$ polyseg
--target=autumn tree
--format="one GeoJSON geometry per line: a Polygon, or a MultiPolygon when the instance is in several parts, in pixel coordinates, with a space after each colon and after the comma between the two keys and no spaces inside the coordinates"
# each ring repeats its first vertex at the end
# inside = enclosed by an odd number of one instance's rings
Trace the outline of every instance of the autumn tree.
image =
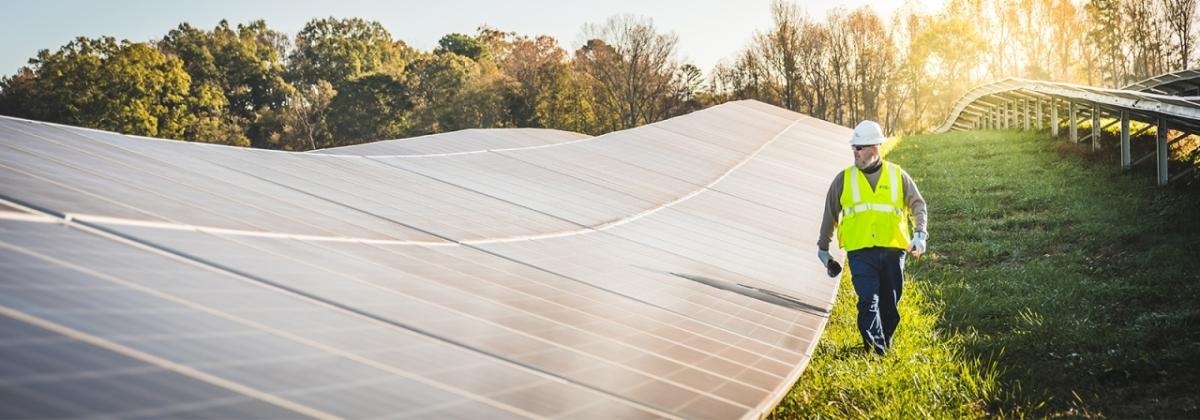
{"type": "Polygon", "coordinates": [[[1161,11],[1156,2],[1128,0],[1121,3],[1121,13],[1125,35],[1122,39],[1122,47],[1127,53],[1127,62],[1123,72],[1116,81],[1114,88],[1166,72],[1166,28],[1160,15],[1161,11]]]}
{"type": "Polygon", "coordinates": [[[1052,80],[1079,83],[1085,83],[1087,79],[1087,68],[1078,64],[1077,57],[1089,57],[1084,54],[1086,30],[1081,15],[1083,11],[1070,0],[1051,0],[1049,8],[1046,25],[1050,27],[1051,38],[1050,42],[1051,58],[1050,65],[1047,66],[1052,80]]]}
{"type": "Polygon", "coordinates": [[[576,69],[591,82],[593,104],[608,115],[604,118],[611,126],[612,130],[630,128],[664,118],[667,111],[658,99],[672,90],[675,72],[678,67],[675,58],[678,37],[673,33],[659,33],[650,19],[626,15],[610,17],[603,25],[585,25],[584,34],[590,40],[574,54],[576,69]]]}
{"type": "Polygon", "coordinates": [[[852,64],[849,75],[854,107],[850,109],[850,121],[855,122],[867,119],[878,120],[881,115],[880,105],[885,89],[896,66],[894,59],[894,45],[879,16],[870,7],[861,7],[851,12],[846,19],[846,25],[850,46],[852,64]]]}
{"type": "Polygon", "coordinates": [[[1180,70],[1188,68],[1191,64],[1191,54],[1196,44],[1194,33],[1196,26],[1196,21],[1200,18],[1197,14],[1197,0],[1163,0],[1164,18],[1172,44],[1171,52],[1174,57],[1171,64],[1173,69],[1180,70]]]}
{"type": "Polygon", "coordinates": [[[1089,0],[1085,7],[1088,18],[1092,23],[1092,29],[1088,31],[1087,36],[1088,41],[1098,53],[1098,61],[1097,66],[1101,78],[1100,82],[1106,85],[1113,86],[1121,84],[1124,79],[1126,62],[1125,52],[1122,48],[1122,39],[1124,35],[1121,12],[1121,0],[1089,0]]]}
{"type": "MultiPolygon", "coordinates": [[[[381,73],[372,73],[344,81],[330,103],[327,118],[328,127],[331,133],[327,144],[317,144],[317,147],[333,147],[368,142],[409,137],[415,121],[411,113],[413,106],[413,92],[405,82],[389,74],[381,73]]],[[[329,93],[320,91],[319,95],[329,93]]]]}
{"type": "Polygon", "coordinates": [[[486,59],[490,59],[490,53],[484,43],[471,36],[459,33],[452,33],[444,36],[438,41],[438,46],[434,51],[435,54],[450,53],[454,53],[468,58],[477,62],[486,59]]]}
{"type": "Polygon", "coordinates": [[[454,53],[424,54],[409,65],[409,84],[412,90],[418,133],[434,133],[476,127],[480,117],[468,94],[471,90],[472,81],[478,76],[479,70],[475,62],[468,58],[454,53]]]}
{"type": "Polygon", "coordinates": [[[754,99],[769,103],[781,103],[777,98],[777,92],[782,91],[774,85],[756,49],[752,47],[748,47],[738,54],[732,62],[723,61],[714,68],[710,77],[710,91],[719,100],[729,100],[754,99]]]}
{"type": "MultiPolygon", "coordinates": [[[[180,139],[193,128],[198,119],[191,111],[197,108],[221,106],[219,95],[190,96],[191,81],[178,57],[165,54],[147,43],[117,42],[113,37],[91,38],[79,37],[52,53],[43,49],[30,63],[30,67],[13,78],[5,78],[0,108],[12,111],[12,115],[41,120],[139,135],[180,139]]],[[[241,138],[219,138],[218,142],[245,145],[241,138]]]]}
{"type": "Polygon", "coordinates": [[[923,24],[910,44],[906,64],[912,74],[920,74],[919,78],[909,81],[920,85],[911,94],[910,99],[914,114],[909,123],[909,130],[922,130],[934,126],[949,110],[955,100],[970,87],[972,80],[969,76],[969,71],[976,66],[987,44],[970,22],[964,19],[950,16],[930,17],[928,23],[923,24]]]}
{"type": "Polygon", "coordinates": [[[283,106],[263,115],[263,125],[270,127],[270,134],[267,139],[271,148],[289,150],[310,150],[333,146],[334,139],[327,122],[333,99],[338,93],[328,81],[320,80],[315,84],[294,90],[289,96],[283,106]]]}
{"type": "Polygon", "coordinates": [[[156,46],[165,53],[179,57],[192,80],[191,97],[213,97],[208,103],[222,106],[195,109],[197,117],[202,119],[206,128],[189,133],[184,139],[197,140],[215,136],[232,136],[246,138],[256,147],[267,147],[266,139],[270,134],[259,121],[264,113],[281,107],[294,89],[284,78],[283,50],[287,43],[287,37],[281,33],[268,29],[264,21],[260,20],[232,28],[223,20],[211,31],[200,30],[184,23],[169,32],[156,46]]]}
{"type": "Polygon", "coordinates": [[[829,54],[832,36],[828,26],[817,22],[809,21],[804,23],[801,29],[801,40],[799,54],[803,87],[804,105],[798,110],[820,118],[829,118],[831,106],[836,106],[836,102],[827,93],[833,86],[834,75],[829,69],[829,54]]]}
{"type": "Polygon", "coordinates": [[[758,46],[758,50],[766,69],[772,78],[776,80],[781,90],[779,94],[782,100],[782,106],[792,110],[798,110],[800,105],[801,75],[801,65],[800,60],[802,37],[801,29],[807,22],[795,4],[787,1],[776,0],[771,3],[772,26],[767,32],[758,34],[755,39],[758,46]]]}
{"type": "Polygon", "coordinates": [[[310,20],[296,36],[294,49],[288,58],[290,78],[297,86],[316,84],[320,80],[327,80],[336,89],[348,81],[363,75],[379,72],[396,75],[403,73],[404,62],[415,53],[402,42],[393,40],[389,32],[379,23],[358,18],[346,19],[325,18],[310,20]]]}

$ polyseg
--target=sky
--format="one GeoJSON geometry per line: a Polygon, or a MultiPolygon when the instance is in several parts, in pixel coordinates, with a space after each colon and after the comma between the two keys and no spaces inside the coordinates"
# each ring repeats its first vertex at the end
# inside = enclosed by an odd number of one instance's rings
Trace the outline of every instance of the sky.
{"type": "MultiPolygon", "coordinates": [[[[184,21],[197,28],[212,29],[222,18],[234,25],[264,18],[268,27],[293,37],[310,19],[325,17],[347,18],[358,17],[379,22],[397,39],[424,51],[432,50],[442,35],[455,32],[474,35],[481,24],[528,36],[551,35],[569,52],[582,45],[581,32],[586,23],[600,24],[613,15],[632,14],[651,18],[660,32],[673,31],[679,36],[678,52],[680,60],[696,65],[707,74],[721,59],[732,57],[749,43],[756,31],[766,30],[771,25],[770,0],[615,0],[580,2],[561,0],[518,0],[474,1],[460,0],[392,1],[345,0],[331,1],[298,0],[278,1],[195,0],[184,2],[167,0],[139,1],[128,0],[94,1],[22,1],[5,4],[6,22],[0,26],[0,75],[12,75],[41,49],[55,50],[78,36],[96,37],[107,36],[134,41],[150,41],[161,37],[184,21]]],[[[855,8],[868,3],[883,16],[888,16],[905,0],[797,0],[797,4],[811,16],[822,17],[833,7],[855,8]]],[[[924,0],[922,4],[936,3],[940,0],[924,0]]]]}

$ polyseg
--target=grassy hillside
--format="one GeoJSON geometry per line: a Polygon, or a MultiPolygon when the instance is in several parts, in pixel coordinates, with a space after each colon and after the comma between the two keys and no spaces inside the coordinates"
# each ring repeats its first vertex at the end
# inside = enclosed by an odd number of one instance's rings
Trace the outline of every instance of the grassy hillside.
{"type": "Polygon", "coordinates": [[[1200,359],[1200,255],[1195,251],[1200,234],[1200,194],[1195,187],[1154,187],[1152,177],[1122,173],[1115,163],[1086,156],[1082,149],[1035,133],[989,131],[918,136],[905,139],[888,156],[913,175],[930,206],[930,250],[922,259],[910,258],[895,352],[883,358],[859,353],[852,288],[846,277],[829,325],[807,371],[772,415],[776,418],[910,417],[919,416],[945,418],[1004,416],[1200,417],[1200,359]]]}

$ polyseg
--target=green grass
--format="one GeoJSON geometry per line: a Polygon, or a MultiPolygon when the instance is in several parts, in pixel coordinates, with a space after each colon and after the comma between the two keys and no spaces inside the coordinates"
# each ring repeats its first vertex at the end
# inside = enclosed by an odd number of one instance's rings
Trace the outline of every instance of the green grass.
{"type": "Polygon", "coordinates": [[[1200,282],[1200,263],[1194,243],[1200,236],[1200,192],[1194,187],[1156,187],[1148,175],[1121,173],[1116,162],[1085,155],[1086,145],[1070,145],[1035,133],[980,131],[908,137],[888,156],[913,175],[930,207],[930,251],[922,258],[909,258],[901,324],[893,353],[884,357],[863,354],[855,323],[854,295],[848,279],[844,277],[836,306],[809,368],[771,416],[776,418],[913,417],[1200,417],[1200,282]]]}

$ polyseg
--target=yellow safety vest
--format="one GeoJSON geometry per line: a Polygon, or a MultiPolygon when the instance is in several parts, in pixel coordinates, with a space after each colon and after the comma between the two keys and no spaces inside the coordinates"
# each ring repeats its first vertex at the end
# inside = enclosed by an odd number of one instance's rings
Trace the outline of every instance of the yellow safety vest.
{"type": "Polygon", "coordinates": [[[901,167],[883,160],[880,177],[873,191],[866,176],[853,164],[844,171],[842,192],[840,201],[841,209],[838,227],[838,241],[842,248],[849,251],[873,247],[908,249],[910,240],[907,214],[908,210],[904,202],[903,183],[901,177],[901,167]]]}

